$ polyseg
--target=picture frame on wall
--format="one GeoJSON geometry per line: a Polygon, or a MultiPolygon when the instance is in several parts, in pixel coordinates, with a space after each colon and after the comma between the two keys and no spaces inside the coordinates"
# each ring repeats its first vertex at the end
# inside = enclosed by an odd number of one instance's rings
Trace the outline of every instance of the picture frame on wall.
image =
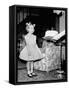
{"type": "Polygon", "coordinates": [[[63,8],[59,7],[36,6],[22,5],[11,5],[13,6],[9,6],[9,83],[16,85],[25,84],[31,84],[44,83],[63,82],[67,82],[67,62],[67,8],[61,7],[63,8]]]}

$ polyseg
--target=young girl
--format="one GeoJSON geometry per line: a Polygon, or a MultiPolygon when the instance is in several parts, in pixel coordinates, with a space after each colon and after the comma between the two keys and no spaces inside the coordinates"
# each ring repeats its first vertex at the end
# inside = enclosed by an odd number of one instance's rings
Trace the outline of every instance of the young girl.
{"type": "Polygon", "coordinates": [[[36,36],[33,34],[35,30],[34,31],[35,24],[32,24],[31,22],[27,22],[29,23],[26,23],[26,29],[28,33],[25,35],[26,46],[24,47],[20,53],[19,57],[21,57],[19,58],[27,61],[27,68],[28,76],[31,77],[34,75],[36,75],[33,70],[34,66],[34,61],[38,60],[39,59],[43,58],[43,56],[41,52],[36,43],[36,36]]]}

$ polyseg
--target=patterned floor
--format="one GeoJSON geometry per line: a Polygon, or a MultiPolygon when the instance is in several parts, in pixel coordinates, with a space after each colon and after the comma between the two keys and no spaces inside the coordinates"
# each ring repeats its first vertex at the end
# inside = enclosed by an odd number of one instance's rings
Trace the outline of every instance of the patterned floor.
{"type": "Polygon", "coordinates": [[[64,79],[64,76],[63,78],[59,78],[58,75],[59,74],[55,71],[57,70],[54,70],[49,72],[37,70],[34,70],[34,71],[37,75],[38,76],[34,77],[31,78],[27,76],[26,64],[19,62],[18,69],[18,82],[23,82],[36,81],[42,81],[47,80],[45,81],[51,80],[55,80],[64,79]]]}
{"type": "Polygon", "coordinates": [[[18,70],[18,82],[24,82],[28,81],[26,82],[31,81],[36,81],[49,80],[57,80],[61,78],[57,77],[57,75],[56,71],[52,71],[47,73],[48,72],[35,70],[35,73],[38,75],[31,78],[27,76],[27,70],[25,69],[22,70],[18,70]]]}

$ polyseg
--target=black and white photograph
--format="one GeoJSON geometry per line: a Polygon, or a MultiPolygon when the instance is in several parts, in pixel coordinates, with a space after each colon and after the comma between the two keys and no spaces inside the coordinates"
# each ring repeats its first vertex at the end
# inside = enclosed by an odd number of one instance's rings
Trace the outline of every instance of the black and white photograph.
{"type": "Polygon", "coordinates": [[[18,84],[29,83],[40,83],[47,82],[45,83],[52,82],[62,82],[67,81],[67,8],[47,7],[33,6],[17,5],[13,5],[15,6],[10,6],[9,13],[10,29],[9,33],[10,31],[9,37],[11,38],[9,39],[10,45],[10,52],[9,69],[9,79],[10,83],[18,84]]]}

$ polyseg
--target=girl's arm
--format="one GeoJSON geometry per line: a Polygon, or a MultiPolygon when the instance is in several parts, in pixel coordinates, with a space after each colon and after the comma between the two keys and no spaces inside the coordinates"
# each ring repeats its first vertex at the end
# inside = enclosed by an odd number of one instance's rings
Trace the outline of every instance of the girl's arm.
{"type": "Polygon", "coordinates": [[[20,49],[19,47],[19,52],[21,52],[26,45],[26,42],[24,36],[23,37],[20,41],[19,45],[20,49]]]}

